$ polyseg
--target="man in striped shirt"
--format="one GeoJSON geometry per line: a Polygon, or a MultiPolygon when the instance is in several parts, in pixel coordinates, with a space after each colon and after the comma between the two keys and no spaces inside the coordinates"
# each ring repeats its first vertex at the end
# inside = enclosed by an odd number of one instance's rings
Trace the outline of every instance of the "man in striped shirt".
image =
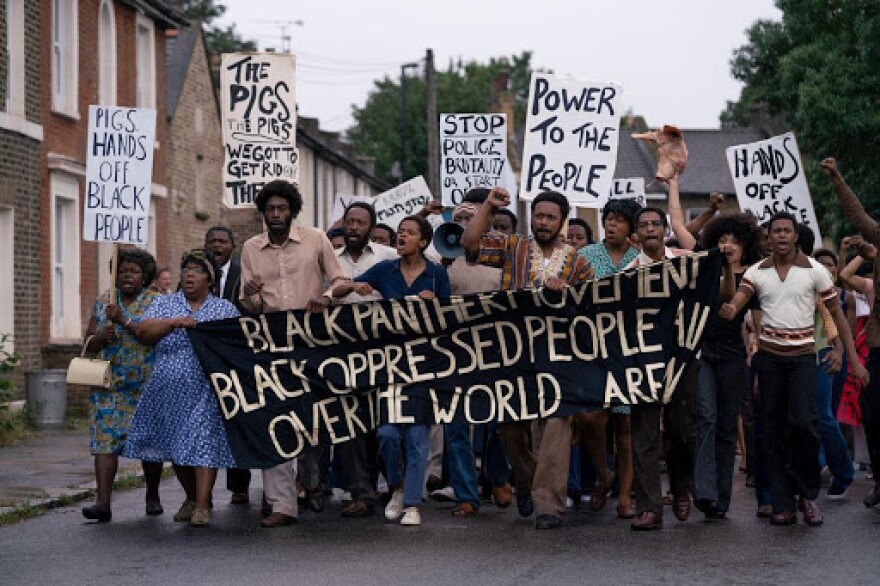
{"type": "Polygon", "coordinates": [[[805,522],[811,526],[822,525],[823,518],[815,502],[820,488],[819,448],[816,399],[816,355],[814,335],[814,315],[817,296],[823,300],[842,336],[854,375],[865,382],[869,374],[857,359],[847,321],[842,313],[830,275],[819,263],[797,248],[797,222],[794,216],[780,211],[769,220],[770,241],[774,251],[771,256],[747,270],[733,299],[721,307],[720,316],[730,321],[754,295],[758,295],[762,313],[759,349],[753,360],[758,373],[758,383],[763,399],[763,416],[773,509],[771,525],[790,525],[797,522],[794,495],[798,495],[805,522]]]}

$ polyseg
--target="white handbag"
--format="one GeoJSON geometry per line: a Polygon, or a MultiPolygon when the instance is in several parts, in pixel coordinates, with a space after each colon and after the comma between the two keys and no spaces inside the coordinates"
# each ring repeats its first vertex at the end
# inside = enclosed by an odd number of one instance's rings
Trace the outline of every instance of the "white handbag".
{"type": "Polygon", "coordinates": [[[106,389],[110,387],[111,383],[111,369],[110,362],[102,359],[85,358],[84,355],[89,342],[93,336],[89,336],[85,341],[82,349],[81,356],[71,360],[67,373],[67,383],[69,384],[99,387],[106,389]]]}

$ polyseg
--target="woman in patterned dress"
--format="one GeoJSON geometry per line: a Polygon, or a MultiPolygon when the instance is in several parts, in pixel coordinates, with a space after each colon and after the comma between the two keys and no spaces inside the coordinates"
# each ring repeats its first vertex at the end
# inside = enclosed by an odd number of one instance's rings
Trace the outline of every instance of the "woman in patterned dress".
{"type": "Polygon", "coordinates": [[[178,479],[186,493],[186,499],[174,517],[177,522],[189,521],[195,527],[210,525],[211,494],[218,468],[234,468],[235,464],[227,439],[217,399],[195,355],[185,330],[194,327],[200,322],[236,317],[240,314],[232,304],[211,294],[218,275],[217,262],[209,250],[198,249],[184,253],[181,263],[181,291],[156,298],[136,331],[142,341],[157,344],[155,366],[133,418],[125,451],[126,457],[159,462],[171,461],[178,479]]]}
{"type": "MultiPolygon", "coordinates": [[[[106,522],[111,520],[111,490],[131,419],[140,398],[142,387],[149,376],[153,361],[153,347],[140,342],[135,335],[137,326],[156,294],[145,287],[155,278],[156,264],[152,255],[140,249],[121,249],[119,253],[116,280],[117,285],[116,298],[111,301],[109,290],[101,295],[93,305],[91,319],[86,332],[87,352],[100,352],[102,358],[111,362],[112,379],[110,389],[94,389],[89,398],[90,440],[90,451],[94,458],[97,492],[95,504],[82,508],[82,514],[88,519],[106,522]]],[[[158,490],[162,467],[161,463],[142,462],[147,487],[146,498],[146,513],[151,516],[163,513],[158,490]]]]}

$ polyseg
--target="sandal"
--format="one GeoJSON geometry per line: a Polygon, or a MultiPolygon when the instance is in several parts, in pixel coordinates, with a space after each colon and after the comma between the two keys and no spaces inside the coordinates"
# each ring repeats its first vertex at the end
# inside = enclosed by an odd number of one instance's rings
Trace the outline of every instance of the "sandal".
{"type": "Polygon", "coordinates": [[[459,518],[466,517],[470,517],[476,515],[478,511],[471,503],[463,503],[455,507],[452,511],[452,515],[459,518]]]}

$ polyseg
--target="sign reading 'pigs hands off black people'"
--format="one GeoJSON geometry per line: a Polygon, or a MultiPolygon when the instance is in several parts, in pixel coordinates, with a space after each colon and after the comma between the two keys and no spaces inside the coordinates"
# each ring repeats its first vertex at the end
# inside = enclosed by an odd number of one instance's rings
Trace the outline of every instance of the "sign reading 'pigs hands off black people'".
{"type": "Polygon", "coordinates": [[[523,199],[532,199],[541,192],[550,190],[562,193],[574,204],[584,207],[601,208],[607,201],[612,185],[618,149],[620,116],[622,108],[622,86],[612,83],[588,81],[536,72],[532,74],[528,106],[520,192],[523,199]]]}
{"type": "Polygon", "coordinates": [[[193,347],[216,393],[238,467],[269,467],[291,458],[323,436],[338,444],[385,423],[510,422],[569,415],[607,406],[669,401],[715,311],[722,256],[715,249],[629,271],[557,292],[544,289],[499,292],[430,300],[408,299],[335,306],[320,314],[292,311],[204,323],[188,331],[193,347]]]}
{"type": "Polygon", "coordinates": [[[741,210],[754,212],[759,224],[767,221],[776,212],[787,212],[793,214],[799,222],[811,228],[815,235],[817,242],[821,242],[821,235],[807,183],[803,166],[794,134],[790,132],[757,142],[729,147],[726,153],[737,196],[741,210]]]}
{"type": "Polygon", "coordinates": [[[152,163],[155,140],[156,110],[97,106],[89,106],[88,145],[84,212],[83,239],[89,241],[126,243],[147,245],[152,176],[152,163]]]}
{"type": "Polygon", "coordinates": [[[221,71],[221,119],[225,156],[223,179],[224,183],[224,204],[231,208],[251,208],[255,198],[265,183],[278,179],[298,183],[298,153],[296,141],[295,56],[291,54],[257,53],[223,53],[221,71]]]}
{"type": "Polygon", "coordinates": [[[457,206],[469,190],[476,188],[492,189],[497,186],[509,188],[506,182],[509,175],[507,171],[507,126],[506,115],[502,113],[491,114],[441,114],[440,119],[440,140],[442,192],[442,202],[444,206],[457,206]]]}

